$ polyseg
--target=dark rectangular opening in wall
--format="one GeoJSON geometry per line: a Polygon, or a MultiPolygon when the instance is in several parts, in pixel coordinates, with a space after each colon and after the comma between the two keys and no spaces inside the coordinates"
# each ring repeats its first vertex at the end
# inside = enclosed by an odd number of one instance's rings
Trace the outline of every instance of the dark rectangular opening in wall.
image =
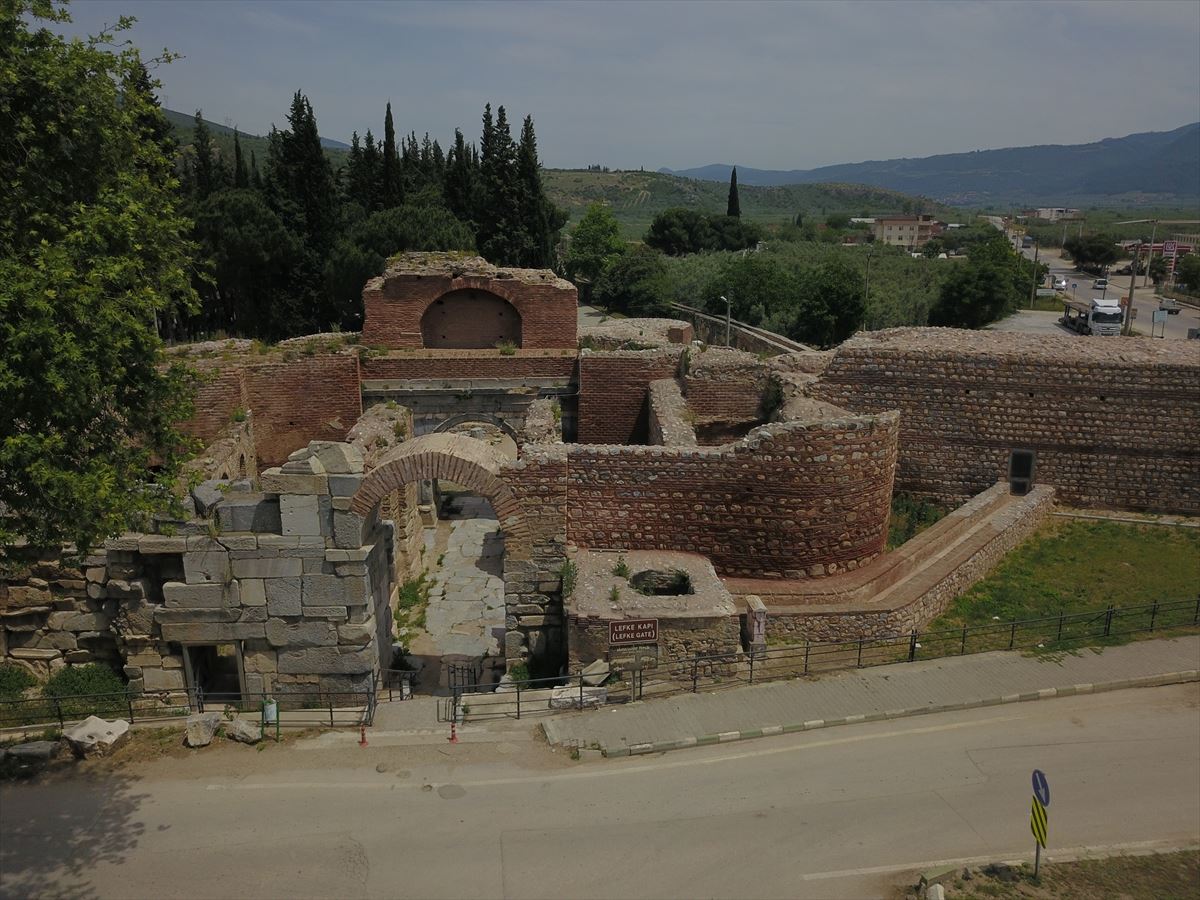
{"type": "Polygon", "coordinates": [[[222,643],[218,644],[192,644],[183,646],[187,680],[189,689],[201,692],[206,702],[234,702],[242,699],[243,687],[241,649],[239,643],[222,643]]]}
{"type": "Polygon", "coordinates": [[[1015,495],[1022,496],[1028,493],[1033,486],[1036,460],[1036,452],[1031,450],[1014,450],[1010,452],[1009,465],[1009,472],[1010,492],[1015,495]]]}

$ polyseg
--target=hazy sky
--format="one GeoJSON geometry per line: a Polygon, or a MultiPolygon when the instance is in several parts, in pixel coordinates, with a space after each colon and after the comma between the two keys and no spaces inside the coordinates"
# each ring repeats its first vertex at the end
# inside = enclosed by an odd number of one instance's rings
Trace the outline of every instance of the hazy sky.
{"type": "Polygon", "coordinates": [[[348,141],[353,130],[381,133],[384,103],[391,100],[398,132],[427,132],[447,145],[456,125],[476,141],[484,102],[506,106],[515,132],[523,115],[532,113],[546,166],[687,167],[718,162],[779,169],[1040,143],[1076,143],[1141,131],[1168,130],[1200,119],[1200,4],[1195,0],[1079,2],[695,2],[400,2],[92,0],[72,4],[73,32],[90,33],[124,13],[138,17],[132,39],[150,57],[166,46],[186,58],[159,70],[167,106],[260,134],[282,123],[294,89],[310,96],[322,135],[348,141]]]}

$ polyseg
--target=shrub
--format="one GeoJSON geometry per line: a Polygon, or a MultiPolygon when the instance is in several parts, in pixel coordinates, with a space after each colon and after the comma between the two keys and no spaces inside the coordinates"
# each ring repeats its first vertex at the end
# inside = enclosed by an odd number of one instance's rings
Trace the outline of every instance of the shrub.
{"type": "Polygon", "coordinates": [[[10,663],[2,663],[0,667],[0,699],[19,699],[25,690],[36,683],[36,679],[23,667],[10,663]]]}
{"type": "Polygon", "coordinates": [[[116,672],[106,666],[98,664],[89,664],[82,666],[69,666],[60,670],[49,678],[42,691],[46,697],[63,697],[96,694],[125,693],[126,683],[116,672]]]}
{"type": "Polygon", "coordinates": [[[518,682],[530,680],[530,672],[527,663],[523,662],[519,662],[508,668],[508,674],[513,682],[518,682]]]}
{"type": "Polygon", "coordinates": [[[620,555],[612,571],[612,574],[618,577],[627,578],[630,573],[629,567],[623,555],[620,555]]]}

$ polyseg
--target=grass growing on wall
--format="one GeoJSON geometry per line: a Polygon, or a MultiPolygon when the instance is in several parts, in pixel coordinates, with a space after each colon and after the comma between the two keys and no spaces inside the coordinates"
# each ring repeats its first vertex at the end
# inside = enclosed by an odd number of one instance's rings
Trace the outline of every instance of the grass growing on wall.
{"type": "Polygon", "coordinates": [[[948,510],[934,503],[914,497],[905,493],[895,493],[892,498],[891,511],[886,549],[890,551],[900,546],[945,516],[948,510]]]}
{"type": "Polygon", "coordinates": [[[1194,529],[1057,519],[1049,521],[1017,548],[989,576],[955,601],[944,614],[926,627],[926,631],[950,630],[965,625],[993,624],[994,617],[1008,621],[1090,611],[1103,612],[1110,604],[1121,607],[1195,599],[1200,589],[1200,532],[1194,529]]]}

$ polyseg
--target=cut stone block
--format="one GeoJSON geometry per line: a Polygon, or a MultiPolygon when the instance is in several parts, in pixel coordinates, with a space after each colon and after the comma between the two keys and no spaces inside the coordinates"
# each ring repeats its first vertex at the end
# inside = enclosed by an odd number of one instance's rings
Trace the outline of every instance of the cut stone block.
{"type": "Polygon", "coordinates": [[[271,616],[298,616],[302,614],[302,605],[301,580],[298,576],[294,578],[273,578],[264,580],[267,610],[271,616]]]}
{"type": "Polygon", "coordinates": [[[230,642],[246,639],[261,638],[265,636],[264,623],[210,623],[164,624],[160,627],[163,640],[185,643],[209,643],[230,642]]]}
{"type": "Polygon", "coordinates": [[[289,624],[277,619],[270,619],[265,626],[266,637],[271,646],[297,648],[331,646],[338,643],[338,633],[333,623],[322,621],[315,622],[309,621],[289,624]]]}
{"type": "Polygon", "coordinates": [[[356,474],[330,474],[328,481],[330,494],[334,497],[353,497],[361,486],[364,476],[356,474]]]}
{"type": "Polygon", "coordinates": [[[344,549],[354,549],[363,546],[366,522],[364,518],[352,512],[332,510],[333,524],[333,534],[335,546],[344,549]]]}
{"type": "MultiPolygon", "coordinates": [[[[183,554],[185,581],[190,584],[217,582],[222,583],[228,581],[230,576],[230,558],[228,552],[217,543],[212,549],[189,551],[183,554]]],[[[111,594],[113,581],[109,581],[109,589],[111,594]]]]}
{"type": "Polygon", "coordinates": [[[236,559],[232,561],[232,573],[234,578],[266,578],[297,577],[301,575],[303,568],[301,558],[264,558],[262,559],[236,559]]]}
{"type": "Polygon", "coordinates": [[[331,474],[361,474],[364,469],[364,461],[360,450],[356,447],[347,443],[323,441],[314,441],[309,443],[308,448],[321,463],[325,471],[331,474]]]}
{"type": "Polygon", "coordinates": [[[261,494],[239,494],[230,494],[217,509],[217,520],[221,531],[240,532],[266,532],[279,533],[281,526],[281,516],[279,500],[272,498],[268,498],[261,494]]]}
{"type": "Polygon", "coordinates": [[[296,650],[281,650],[278,654],[278,671],[283,674],[355,674],[373,671],[372,666],[378,663],[378,656],[373,647],[355,648],[344,646],[320,647],[296,650]]]}
{"type": "Polygon", "coordinates": [[[243,579],[238,582],[240,591],[241,602],[243,606],[265,606],[267,601],[266,596],[264,579],[243,579]]]}
{"type": "Polygon", "coordinates": [[[165,582],[163,588],[164,605],[170,608],[218,608],[228,605],[226,586],[220,583],[186,584],[175,582],[165,582]]]}
{"type": "Polygon", "coordinates": [[[146,668],[142,669],[142,674],[144,690],[148,692],[170,691],[183,690],[185,686],[184,674],[181,669],[146,668]]]}
{"type": "Polygon", "coordinates": [[[190,493],[195,505],[197,513],[204,518],[210,518],[214,510],[222,501],[225,497],[225,493],[220,487],[229,485],[227,481],[214,479],[204,481],[192,489],[190,493]]]}
{"type": "Polygon", "coordinates": [[[320,505],[316,495],[280,494],[279,501],[281,524],[281,534],[285,536],[321,536],[320,505]]]}
{"type": "Polygon", "coordinates": [[[186,539],[181,537],[158,535],[145,535],[139,539],[138,551],[142,554],[168,554],[182,553],[186,551],[186,539]]]}
{"type": "Polygon", "coordinates": [[[585,685],[581,691],[579,687],[569,685],[553,689],[549,704],[551,709],[566,709],[597,708],[606,704],[607,688],[601,687],[589,687],[585,685]]]}
{"type": "Polygon", "coordinates": [[[115,748],[128,739],[130,726],[129,722],[121,719],[109,722],[95,716],[90,717],[63,731],[62,736],[76,757],[80,759],[102,756],[112,752],[115,748]]]}
{"type": "Polygon", "coordinates": [[[56,757],[61,749],[61,744],[57,741],[35,741],[16,745],[7,748],[7,754],[12,758],[29,762],[46,762],[56,757]]]}
{"type": "Polygon", "coordinates": [[[328,493],[327,475],[293,474],[284,473],[280,468],[272,468],[261,473],[259,477],[259,486],[264,493],[275,494],[324,494],[328,493]]]}
{"type": "Polygon", "coordinates": [[[344,592],[342,585],[342,580],[335,575],[304,575],[301,580],[302,590],[302,601],[305,606],[328,606],[345,605],[344,592]]]}
{"type": "Polygon", "coordinates": [[[257,744],[262,738],[262,726],[260,721],[254,719],[238,717],[226,726],[226,736],[233,740],[248,744],[257,744]]]}

